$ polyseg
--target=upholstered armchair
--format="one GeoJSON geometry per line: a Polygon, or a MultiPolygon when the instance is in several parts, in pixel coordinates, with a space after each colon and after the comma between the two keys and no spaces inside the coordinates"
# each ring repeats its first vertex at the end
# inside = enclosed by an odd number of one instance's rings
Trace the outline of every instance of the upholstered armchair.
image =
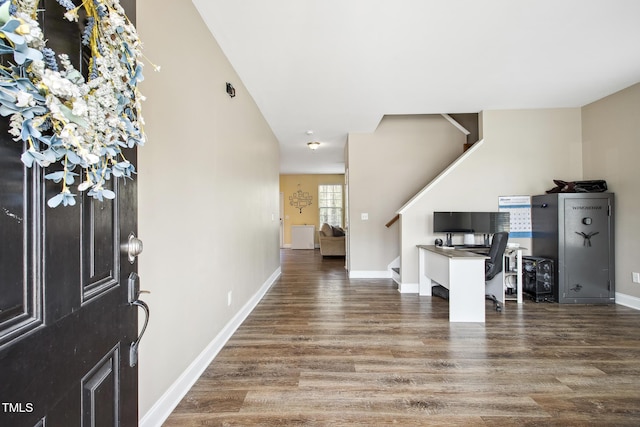
{"type": "Polygon", "coordinates": [[[345,232],[339,227],[334,227],[328,224],[324,223],[318,232],[319,236],[320,251],[322,256],[346,256],[346,241],[345,232]]]}

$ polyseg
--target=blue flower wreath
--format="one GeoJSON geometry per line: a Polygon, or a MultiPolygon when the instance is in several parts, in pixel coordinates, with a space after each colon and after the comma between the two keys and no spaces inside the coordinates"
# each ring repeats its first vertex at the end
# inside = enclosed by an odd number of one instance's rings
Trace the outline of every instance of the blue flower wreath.
{"type": "Polygon", "coordinates": [[[52,49],[48,48],[36,18],[37,0],[0,0],[0,54],[10,66],[0,66],[0,115],[10,118],[10,135],[26,146],[21,158],[26,167],[35,165],[45,168],[57,162],[62,166],[61,170],[45,174],[45,178],[61,185],[61,192],[48,200],[49,207],[73,205],[77,202],[70,188],[76,184],[76,177],[83,175],[76,188],[99,200],[115,198],[114,192],[104,187],[111,176],[129,178],[135,173],[135,168],[124,156],[122,149],[143,145],[145,141],[141,111],[141,103],[144,98],[137,89],[138,82],[143,81],[141,44],[134,26],[127,18],[118,0],[86,0],[78,7],[70,0],[57,0],[67,11],[64,16],[71,21],[78,21],[78,9],[83,8],[87,17],[82,43],[90,49],[89,74],[87,81],[71,64],[67,55],[56,55],[52,49]]]}

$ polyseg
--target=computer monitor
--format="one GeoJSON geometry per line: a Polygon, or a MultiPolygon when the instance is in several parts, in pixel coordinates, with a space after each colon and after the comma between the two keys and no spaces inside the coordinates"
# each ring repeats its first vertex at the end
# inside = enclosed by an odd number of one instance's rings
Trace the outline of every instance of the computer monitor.
{"type": "Polygon", "coordinates": [[[509,212],[439,212],[434,212],[433,221],[433,229],[434,233],[445,233],[447,236],[447,245],[451,247],[451,239],[453,234],[481,234],[485,235],[485,241],[488,241],[488,236],[503,231],[509,231],[510,227],[510,221],[509,212]]]}
{"type": "Polygon", "coordinates": [[[433,228],[435,233],[474,233],[472,222],[472,212],[434,212],[433,221],[433,228]]]}
{"type": "Polygon", "coordinates": [[[474,229],[474,233],[479,234],[494,234],[500,232],[506,232],[510,231],[510,217],[509,212],[472,212],[472,228],[474,229]]]}

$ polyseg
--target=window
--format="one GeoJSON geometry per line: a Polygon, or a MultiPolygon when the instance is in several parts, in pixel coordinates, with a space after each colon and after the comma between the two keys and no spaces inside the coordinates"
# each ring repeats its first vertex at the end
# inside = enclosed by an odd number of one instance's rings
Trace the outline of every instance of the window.
{"type": "Polygon", "coordinates": [[[341,184],[336,184],[332,185],[319,185],[318,189],[319,209],[319,214],[320,224],[325,223],[335,226],[342,227],[343,209],[343,188],[341,184]]]}

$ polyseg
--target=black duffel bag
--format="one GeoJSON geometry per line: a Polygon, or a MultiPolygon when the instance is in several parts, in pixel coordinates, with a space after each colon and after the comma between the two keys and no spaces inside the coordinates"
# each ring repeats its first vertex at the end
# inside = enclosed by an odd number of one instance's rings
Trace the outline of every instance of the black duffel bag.
{"type": "Polygon", "coordinates": [[[607,191],[607,184],[605,180],[589,180],[568,182],[560,180],[553,180],[556,185],[557,186],[545,192],[548,193],[582,193],[603,192],[607,191]]]}

